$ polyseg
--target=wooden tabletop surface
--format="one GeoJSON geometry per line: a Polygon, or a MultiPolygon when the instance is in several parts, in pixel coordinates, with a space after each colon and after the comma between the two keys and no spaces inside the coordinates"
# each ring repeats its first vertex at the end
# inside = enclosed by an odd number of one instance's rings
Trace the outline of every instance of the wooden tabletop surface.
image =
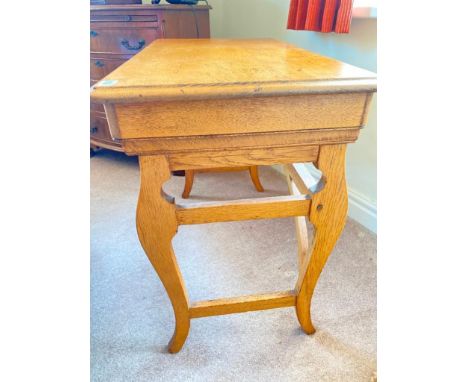
{"type": "Polygon", "coordinates": [[[95,85],[92,94],[93,101],[108,102],[137,102],[158,99],[163,100],[187,98],[193,99],[202,98],[321,93],[376,91],[376,77],[375,73],[274,40],[268,39],[243,40],[203,39],[158,39],[95,85]]]}

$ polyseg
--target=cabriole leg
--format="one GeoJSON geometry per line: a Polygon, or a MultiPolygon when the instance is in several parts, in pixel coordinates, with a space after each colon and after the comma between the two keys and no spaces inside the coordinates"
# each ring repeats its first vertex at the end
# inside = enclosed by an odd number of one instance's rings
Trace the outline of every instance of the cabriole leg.
{"type": "Polygon", "coordinates": [[[139,156],[141,182],[136,221],[139,239],[151,263],[158,274],[167,292],[173,307],[175,318],[175,329],[174,334],[169,344],[169,352],[176,353],[181,349],[187,337],[190,327],[188,295],[184,283],[172,246],[172,239],[177,231],[177,223],[174,204],[164,198],[162,187],[165,181],[169,179],[171,175],[167,161],[164,156],[139,156]]]}
{"type": "Polygon", "coordinates": [[[315,233],[309,254],[302,265],[296,287],[297,298],[296,303],[296,311],[299,322],[303,330],[308,334],[314,333],[315,329],[312,323],[310,310],[312,296],[320,274],[344,227],[346,220],[348,205],[348,200],[345,175],[345,159],[346,145],[326,145],[320,147],[317,165],[325,178],[326,183],[324,188],[318,193],[313,195],[309,218],[315,229],[315,233]]]}
{"type": "Polygon", "coordinates": [[[253,184],[258,192],[264,192],[264,189],[260,181],[258,171],[258,166],[250,166],[249,169],[250,176],[253,184]]]}
{"type": "Polygon", "coordinates": [[[195,171],[193,170],[185,170],[185,183],[184,190],[182,196],[183,199],[189,198],[190,193],[192,189],[194,179],[195,171]]]}

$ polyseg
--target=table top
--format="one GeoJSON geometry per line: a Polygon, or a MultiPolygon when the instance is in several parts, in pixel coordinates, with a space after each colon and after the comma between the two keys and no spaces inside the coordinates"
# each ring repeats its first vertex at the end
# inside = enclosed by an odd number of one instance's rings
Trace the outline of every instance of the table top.
{"type": "Polygon", "coordinates": [[[172,100],[228,97],[357,92],[371,92],[376,90],[376,75],[372,72],[271,39],[235,40],[229,39],[161,39],[155,41],[138,54],[111,73],[93,87],[92,100],[100,102],[143,102],[149,100],[172,100]]]}

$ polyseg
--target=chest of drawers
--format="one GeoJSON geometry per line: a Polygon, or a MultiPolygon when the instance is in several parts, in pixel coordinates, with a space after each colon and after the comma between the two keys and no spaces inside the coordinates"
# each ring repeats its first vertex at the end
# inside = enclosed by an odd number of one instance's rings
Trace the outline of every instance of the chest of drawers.
{"type": "MultiPolygon", "coordinates": [[[[205,5],[196,6],[180,5],[139,5],[99,5],[91,6],[90,34],[90,82],[91,86],[121,65],[156,39],[179,38],[210,38],[209,15],[210,7],[205,5]]],[[[91,103],[90,112],[90,139],[92,148],[100,147],[114,150],[123,151],[120,143],[112,139],[103,106],[95,103],[91,103]]],[[[194,64],[187,57],[187,65],[194,64]]]]}

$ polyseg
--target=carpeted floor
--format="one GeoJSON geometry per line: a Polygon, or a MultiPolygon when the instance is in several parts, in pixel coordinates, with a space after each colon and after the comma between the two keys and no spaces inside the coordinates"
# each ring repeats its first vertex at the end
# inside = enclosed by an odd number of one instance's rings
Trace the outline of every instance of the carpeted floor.
{"type": "MultiPolygon", "coordinates": [[[[174,321],[171,305],[163,287],[140,246],[135,229],[135,210],[139,185],[138,159],[104,150],[91,159],[91,381],[298,381],[369,381],[376,368],[376,236],[350,219],[321,276],[313,301],[312,312],[317,332],[309,337],[300,330],[293,308],[288,308],[204,318],[192,320],[190,334],[181,352],[175,355],[166,353],[166,345],[172,334],[174,321]]],[[[192,301],[248,294],[293,289],[296,276],[296,244],[293,218],[210,224],[180,227],[173,244],[192,301]]],[[[207,200],[261,196],[254,190],[247,172],[201,174],[196,176],[192,193],[192,197],[207,200]]],[[[282,176],[269,167],[260,167],[260,177],[268,195],[287,194],[287,185],[282,176]]],[[[184,177],[173,177],[164,189],[178,195],[182,192],[184,177]]]]}

